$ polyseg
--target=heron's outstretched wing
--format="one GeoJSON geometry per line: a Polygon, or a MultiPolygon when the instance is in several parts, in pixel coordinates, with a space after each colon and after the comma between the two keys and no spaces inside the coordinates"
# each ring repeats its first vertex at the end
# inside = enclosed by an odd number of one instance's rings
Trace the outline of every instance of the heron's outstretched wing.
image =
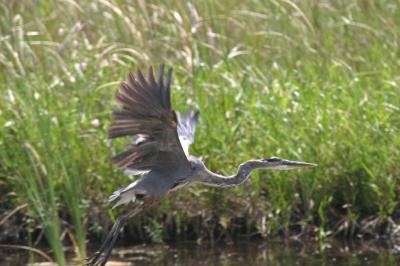
{"type": "Polygon", "coordinates": [[[177,112],[178,128],[177,127],[179,139],[186,156],[190,155],[189,154],[188,149],[189,151],[189,145],[194,143],[194,139],[195,129],[199,116],[200,112],[198,111],[188,111],[181,115],[181,114],[177,112]]]}
{"type": "Polygon", "coordinates": [[[129,73],[127,82],[122,83],[116,97],[117,100],[122,109],[113,112],[114,119],[109,132],[109,138],[114,138],[126,136],[136,136],[136,141],[128,145],[128,149],[113,158],[113,163],[117,166],[136,173],[152,170],[157,168],[172,167],[189,167],[189,163],[180,143],[177,131],[177,120],[176,113],[171,109],[170,88],[172,69],[168,71],[165,84],[163,80],[164,70],[163,64],[160,68],[157,81],[155,79],[152,67],[150,67],[147,80],[143,77],[143,75],[139,69],[135,76],[129,73]]]}

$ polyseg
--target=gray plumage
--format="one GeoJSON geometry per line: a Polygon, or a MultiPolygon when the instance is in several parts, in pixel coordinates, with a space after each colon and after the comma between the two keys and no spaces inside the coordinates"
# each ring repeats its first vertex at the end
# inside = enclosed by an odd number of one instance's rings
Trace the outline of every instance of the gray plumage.
{"type": "Polygon", "coordinates": [[[168,70],[164,84],[164,65],[159,68],[157,81],[154,76],[152,67],[149,68],[147,80],[139,69],[135,76],[129,74],[126,82],[122,83],[116,97],[121,109],[113,112],[113,121],[109,133],[109,138],[115,138],[129,136],[133,137],[134,141],[127,145],[127,149],[113,158],[112,162],[128,175],[134,175],[141,174],[140,178],[126,187],[116,191],[110,196],[109,200],[115,207],[123,204],[134,203],[132,211],[120,216],[100,248],[89,260],[86,265],[104,265],[108,259],[119,232],[128,218],[134,216],[141,210],[160,200],[169,192],[192,184],[199,183],[219,187],[228,187],[242,184],[248,179],[252,170],[261,168],[282,170],[303,168],[315,166],[314,164],[286,160],[274,157],[267,159],[251,160],[241,164],[236,174],[228,177],[222,176],[210,171],[199,158],[189,155],[189,145],[194,143],[195,128],[199,118],[199,111],[188,111],[182,114],[172,110],[170,93],[172,69],[168,70]]]}

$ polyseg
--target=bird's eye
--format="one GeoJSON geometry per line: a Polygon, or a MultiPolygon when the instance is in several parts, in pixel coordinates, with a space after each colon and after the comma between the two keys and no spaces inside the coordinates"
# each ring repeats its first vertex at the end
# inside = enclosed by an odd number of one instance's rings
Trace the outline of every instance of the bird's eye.
{"type": "Polygon", "coordinates": [[[195,163],[194,162],[190,162],[191,169],[194,170],[195,168],[195,163]]]}

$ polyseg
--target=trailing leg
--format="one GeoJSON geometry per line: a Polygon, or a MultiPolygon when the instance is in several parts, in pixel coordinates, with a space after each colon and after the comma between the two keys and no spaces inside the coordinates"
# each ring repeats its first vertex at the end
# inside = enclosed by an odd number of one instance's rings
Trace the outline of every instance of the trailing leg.
{"type": "Polygon", "coordinates": [[[128,213],[120,216],[115,223],[100,247],[93,255],[86,259],[89,261],[83,265],[88,266],[104,266],[111,255],[114,246],[120,232],[123,227],[128,219],[134,216],[141,211],[142,204],[141,204],[128,213]]]}

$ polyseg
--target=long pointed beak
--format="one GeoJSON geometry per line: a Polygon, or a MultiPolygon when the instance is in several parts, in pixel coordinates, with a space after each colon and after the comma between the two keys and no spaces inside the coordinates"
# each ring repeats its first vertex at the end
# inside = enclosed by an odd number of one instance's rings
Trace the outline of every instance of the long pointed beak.
{"type": "Polygon", "coordinates": [[[283,169],[299,169],[315,167],[317,166],[317,164],[304,162],[294,161],[287,160],[283,159],[282,162],[283,169]]]}
{"type": "Polygon", "coordinates": [[[272,157],[272,158],[262,160],[263,162],[267,162],[267,163],[266,167],[270,169],[284,170],[297,169],[316,167],[317,165],[313,163],[302,162],[298,161],[292,161],[276,157],[272,157]]]}

